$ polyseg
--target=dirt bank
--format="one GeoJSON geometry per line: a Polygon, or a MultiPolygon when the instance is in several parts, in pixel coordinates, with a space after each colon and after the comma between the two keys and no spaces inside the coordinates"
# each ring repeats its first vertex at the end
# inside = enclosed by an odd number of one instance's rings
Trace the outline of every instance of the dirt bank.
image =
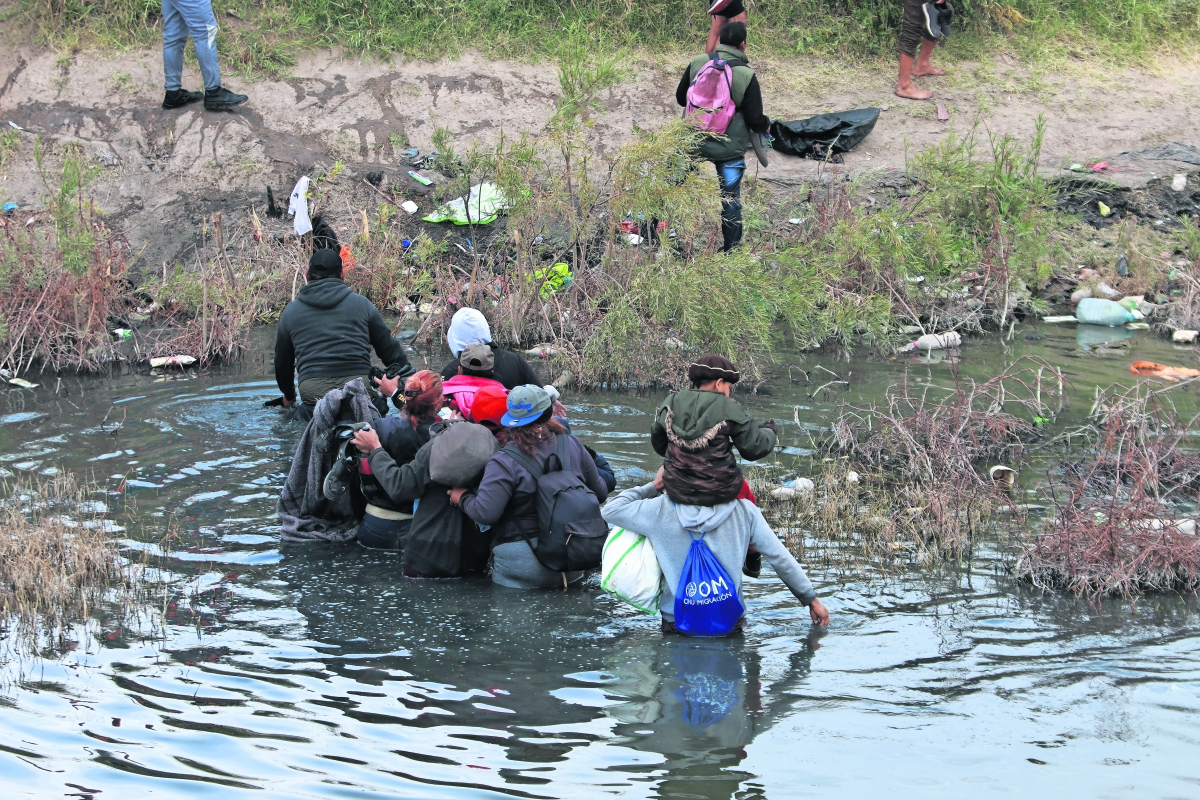
{"type": "MultiPolygon", "coordinates": [[[[94,185],[94,197],[114,224],[124,231],[145,270],[178,260],[198,237],[202,219],[220,210],[229,214],[263,202],[268,183],[284,198],[297,177],[343,159],[352,175],[383,168],[389,181],[418,192],[397,152],[397,141],[428,151],[435,126],[449,127],[461,149],[474,140],[493,143],[501,134],[538,130],[552,114],[558,87],[554,66],[489,61],[470,56],[458,61],[401,64],[359,60],[324,51],[303,58],[288,79],[250,82],[228,75],[227,84],[251,94],[251,103],[234,113],[212,114],[197,108],[161,111],[162,64],[159,51],[152,49],[99,58],[84,54],[63,61],[57,54],[28,47],[6,47],[0,54],[0,122],[12,121],[31,132],[0,173],[0,198],[27,208],[40,208],[44,187],[33,160],[33,132],[59,142],[77,141],[105,171],[94,185]]],[[[982,122],[993,133],[1028,138],[1039,113],[1050,120],[1042,167],[1056,170],[1065,162],[1097,158],[1165,141],[1200,143],[1200,65],[1184,65],[1165,75],[1130,71],[1102,85],[1075,75],[1038,76],[1014,65],[957,64],[948,78],[927,80],[953,117],[949,123],[937,123],[933,104],[903,101],[891,95],[891,74],[850,75],[850,87],[833,88],[840,80],[831,64],[767,61],[759,65],[768,113],[781,119],[870,105],[887,106],[875,131],[840,167],[847,172],[903,167],[906,155],[982,122]]],[[[635,127],[652,127],[677,114],[673,96],[679,64],[640,67],[637,82],[625,82],[607,94],[607,112],[595,115],[591,136],[601,154],[627,141],[635,127]]],[[[817,163],[779,155],[757,175],[784,193],[814,176],[817,163]]],[[[1117,177],[1135,184],[1171,168],[1153,165],[1117,177]]],[[[199,85],[197,70],[189,66],[184,85],[199,85]]]]}

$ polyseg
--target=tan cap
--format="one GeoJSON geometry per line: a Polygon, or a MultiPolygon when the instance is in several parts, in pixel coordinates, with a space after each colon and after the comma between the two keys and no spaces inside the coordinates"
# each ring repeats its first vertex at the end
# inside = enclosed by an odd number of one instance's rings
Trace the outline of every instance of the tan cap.
{"type": "Polygon", "coordinates": [[[494,369],[495,361],[493,352],[489,344],[475,343],[466,346],[462,351],[459,359],[460,365],[463,369],[478,372],[486,372],[494,369]]]}

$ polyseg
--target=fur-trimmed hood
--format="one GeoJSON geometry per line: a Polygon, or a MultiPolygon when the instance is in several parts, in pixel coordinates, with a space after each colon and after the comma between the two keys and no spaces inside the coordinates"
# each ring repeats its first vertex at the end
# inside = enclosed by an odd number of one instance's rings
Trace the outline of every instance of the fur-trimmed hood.
{"type": "Polygon", "coordinates": [[[710,444],[718,435],[730,433],[728,423],[741,424],[751,419],[739,403],[719,392],[709,390],[687,389],[668,395],[661,410],[663,424],[672,443],[686,450],[696,451],[710,444]]]}

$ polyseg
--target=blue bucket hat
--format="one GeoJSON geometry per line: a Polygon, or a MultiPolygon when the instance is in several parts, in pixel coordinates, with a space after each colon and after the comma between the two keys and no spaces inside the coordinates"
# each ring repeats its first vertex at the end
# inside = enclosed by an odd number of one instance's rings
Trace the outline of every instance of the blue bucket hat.
{"type": "Polygon", "coordinates": [[[507,427],[520,427],[536,422],[545,412],[551,408],[552,402],[549,396],[541,387],[529,383],[515,388],[510,391],[507,401],[507,412],[502,418],[502,424],[507,427]]]}

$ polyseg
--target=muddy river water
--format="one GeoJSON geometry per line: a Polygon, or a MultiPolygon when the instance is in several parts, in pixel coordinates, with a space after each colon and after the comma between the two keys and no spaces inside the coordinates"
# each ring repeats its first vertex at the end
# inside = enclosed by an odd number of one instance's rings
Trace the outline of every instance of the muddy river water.
{"type": "MultiPolygon", "coordinates": [[[[495,587],[486,580],[416,581],[400,578],[397,556],[349,546],[279,545],[274,502],[300,431],[261,405],[274,394],[268,360],[254,354],[236,366],[171,381],[138,376],[66,380],[0,398],[0,464],[8,473],[71,470],[116,486],[127,478],[127,501],[109,495],[132,557],[175,519],[182,539],[164,563],[172,581],[165,607],[144,614],[163,623],[156,636],[103,614],[74,651],[41,659],[9,650],[0,656],[0,797],[79,798],[201,797],[862,798],[882,793],[903,797],[1200,798],[1200,607],[1194,597],[1162,596],[1095,608],[1069,597],[1039,594],[1006,578],[989,552],[963,568],[882,581],[870,574],[838,584],[815,568],[812,575],[833,616],[829,630],[813,631],[806,612],[769,570],[747,586],[751,626],[741,639],[703,641],[661,637],[657,624],[599,591],[595,578],[568,591],[522,592],[495,587]]],[[[1194,366],[1195,355],[1138,332],[1129,347],[1096,349],[1095,331],[1025,326],[1008,348],[993,340],[970,340],[962,349],[961,373],[986,378],[1016,354],[1037,354],[1062,367],[1073,383],[1074,414],[1088,409],[1093,386],[1129,380],[1128,365],[1135,357],[1194,366]]],[[[656,466],[647,433],[658,395],[593,393],[566,397],[577,435],[608,455],[623,487],[646,481],[656,466]]],[[[831,405],[779,371],[768,385],[774,394],[745,400],[757,417],[775,416],[793,456],[807,443],[792,418],[816,426],[831,405]]],[[[913,360],[836,362],[810,355],[805,362],[851,373],[851,397],[868,401],[905,372],[938,386],[950,383],[950,366],[913,360]]]]}

